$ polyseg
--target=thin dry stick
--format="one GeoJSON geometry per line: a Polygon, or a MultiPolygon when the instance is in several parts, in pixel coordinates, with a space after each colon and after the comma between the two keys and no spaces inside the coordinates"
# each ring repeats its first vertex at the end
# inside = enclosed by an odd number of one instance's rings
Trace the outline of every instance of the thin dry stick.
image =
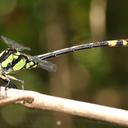
{"type": "Polygon", "coordinates": [[[0,105],[3,105],[11,103],[20,103],[27,107],[39,109],[57,111],[79,116],[94,119],[109,122],[114,123],[120,125],[128,126],[128,111],[115,108],[98,105],[90,103],[83,102],[71,100],[63,98],[56,97],[38,93],[36,92],[23,90],[13,89],[8,89],[6,93],[4,87],[1,87],[1,91],[0,95],[1,95],[0,105]],[[24,100],[26,102],[22,103],[24,102],[20,102],[24,100]]]}

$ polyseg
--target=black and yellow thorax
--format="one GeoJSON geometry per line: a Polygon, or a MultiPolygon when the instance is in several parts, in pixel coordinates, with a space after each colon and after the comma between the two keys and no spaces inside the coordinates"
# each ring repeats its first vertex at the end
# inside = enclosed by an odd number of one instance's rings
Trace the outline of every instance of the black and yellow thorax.
{"type": "Polygon", "coordinates": [[[27,55],[24,53],[22,53],[16,50],[16,49],[9,48],[5,50],[0,53],[0,68],[2,72],[6,74],[17,71],[24,69],[29,69],[37,67],[37,65],[38,63],[33,61],[31,58],[31,56],[27,55]]]}

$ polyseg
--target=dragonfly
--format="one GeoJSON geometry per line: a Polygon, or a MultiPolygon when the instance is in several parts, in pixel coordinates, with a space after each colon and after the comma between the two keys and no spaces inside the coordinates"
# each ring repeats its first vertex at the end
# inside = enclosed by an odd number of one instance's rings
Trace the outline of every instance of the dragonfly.
{"type": "Polygon", "coordinates": [[[9,74],[11,74],[11,73],[26,69],[30,69],[34,68],[39,67],[48,71],[56,71],[56,65],[48,61],[47,60],[47,59],[59,56],[60,55],[69,53],[85,49],[88,49],[102,47],[123,47],[128,46],[128,39],[114,40],[97,42],[87,43],[70,47],[43,54],[32,56],[21,51],[26,50],[30,50],[30,48],[28,47],[26,47],[11,39],[7,37],[3,36],[1,36],[1,38],[8,46],[8,48],[1,52],[0,55],[0,79],[1,79],[6,82],[5,89],[10,88],[17,88],[17,86],[11,81],[17,81],[21,83],[21,86],[23,90],[24,88],[24,81],[17,78],[9,74]]]}

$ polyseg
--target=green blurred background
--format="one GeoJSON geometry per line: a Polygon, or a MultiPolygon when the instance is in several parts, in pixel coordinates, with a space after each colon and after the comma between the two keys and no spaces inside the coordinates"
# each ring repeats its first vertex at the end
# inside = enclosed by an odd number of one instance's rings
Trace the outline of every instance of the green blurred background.
{"type": "MultiPolygon", "coordinates": [[[[0,0],[0,35],[4,35],[26,46],[31,47],[31,52],[25,52],[32,55],[41,54],[63,48],[88,42],[114,39],[127,38],[128,34],[128,1],[126,0],[30,0],[0,0]]],[[[15,74],[15,76],[25,81],[25,89],[61,97],[104,105],[126,109],[128,108],[128,77],[127,79],[128,71],[128,48],[99,48],[93,49],[85,50],[51,59],[50,61],[57,64],[58,68],[56,73],[50,73],[41,69],[35,69],[28,71],[22,71],[15,74]]],[[[0,128],[43,128],[41,127],[48,128],[123,128],[118,126],[98,121],[88,120],[84,118],[69,115],[61,113],[31,109],[26,108],[19,105],[9,105],[0,108],[0,128]]],[[[1,41],[0,49],[3,50],[7,46],[1,41]]]]}

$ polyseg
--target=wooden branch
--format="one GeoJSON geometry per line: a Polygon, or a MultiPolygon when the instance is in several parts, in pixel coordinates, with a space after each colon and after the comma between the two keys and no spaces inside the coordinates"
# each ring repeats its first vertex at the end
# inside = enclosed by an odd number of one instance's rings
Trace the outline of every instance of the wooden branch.
{"type": "Polygon", "coordinates": [[[0,106],[9,104],[10,103],[19,103],[27,107],[32,108],[49,110],[61,112],[67,113],[73,115],[84,117],[88,118],[93,119],[104,121],[117,124],[119,125],[128,126],[128,111],[115,108],[98,105],[90,103],[82,102],[68,99],[56,97],[38,93],[33,91],[20,90],[16,89],[7,89],[7,91],[6,92],[4,87],[1,87],[0,90],[0,95],[1,97],[0,102],[0,106]]]}

